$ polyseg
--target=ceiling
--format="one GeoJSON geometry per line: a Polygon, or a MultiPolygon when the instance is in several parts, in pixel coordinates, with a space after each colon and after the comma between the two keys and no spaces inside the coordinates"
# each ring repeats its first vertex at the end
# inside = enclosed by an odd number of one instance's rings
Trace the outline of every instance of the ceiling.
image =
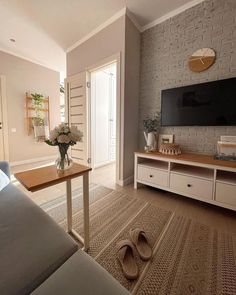
{"type": "Polygon", "coordinates": [[[18,0],[0,0],[0,49],[25,58],[54,69],[61,71],[65,71],[65,51],[78,41],[82,39],[98,27],[115,15],[121,13],[127,7],[129,11],[133,14],[140,27],[144,27],[156,20],[183,6],[190,6],[200,2],[202,0],[100,0],[18,0]],[[9,41],[12,37],[16,42],[9,41]]]}

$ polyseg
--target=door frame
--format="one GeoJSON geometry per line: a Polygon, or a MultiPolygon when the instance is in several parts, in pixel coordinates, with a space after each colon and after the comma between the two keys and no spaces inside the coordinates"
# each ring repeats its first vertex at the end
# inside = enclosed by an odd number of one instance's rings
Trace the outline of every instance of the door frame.
{"type": "MultiPolygon", "coordinates": [[[[96,63],[86,68],[87,74],[88,83],[89,83],[91,87],[91,73],[102,68],[111,64],[116,63],[116,183],[119,184],[121,179],[121,169],[122,165],[121,160],[121,108],[121,57],[120,53],[118,53],[103,59],[96,63]]],[[[88,88],[88,108],[89,112],[88,117],[89,122],[88,125],[89,130],[88,132],[89,146],[89,150],[88,150],[90,158],[91,158],[91,152],[92,154],[91,145],[91,92],[91,88],[92,87],[88,88]]]]}
{"type": "Polygon", "coordinates": [[[0,92],[2,108],[2,112],[3,130],[3,140],[4,156],[4,160],[9,161],[9,144],[8,125],[8,120],[7,103],[7,99],[6,82],[6,78],[4,75],[0,75],[0,92]]]}

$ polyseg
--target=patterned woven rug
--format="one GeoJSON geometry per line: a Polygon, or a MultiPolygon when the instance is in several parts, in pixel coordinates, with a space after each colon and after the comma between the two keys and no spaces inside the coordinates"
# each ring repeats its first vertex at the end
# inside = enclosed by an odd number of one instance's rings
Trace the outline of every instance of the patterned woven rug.
{"type": "MultiPolygon", "coordinates": [[[[172,212],[161,209],[149,203],[107,188],[92,184],[90,188],[90,247],[89,254],[133,294],[144,294],[152,295],[156,294],[187,295],[192,294],[201,295],[236,294],[236,237],[225,234],[183,216],[175,216],[172,212]],[[116,258],[115,246],[118,240],[129,238],[129,228],[140,227],[146,231],[152,245],[154,253],[153,259],[148,262],[142,262],[137,255],[136,257],[140,273],[138,280],[130,281],[125,279],[116,258]]],[[[42,205],[43,209],[66,230],[66,208],[65,195],[42,205]]],[[[83,235],[82,190],[78,189],[73,192],[73,227],[83,235]]]]}

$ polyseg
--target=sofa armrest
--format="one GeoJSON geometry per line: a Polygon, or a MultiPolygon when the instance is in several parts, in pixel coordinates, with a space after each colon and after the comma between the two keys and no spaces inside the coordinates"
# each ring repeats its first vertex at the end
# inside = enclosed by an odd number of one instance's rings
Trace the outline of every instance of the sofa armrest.
{"type": "Polygon", "coordinates": [[[5,161],[0,161],[0,168],[9,178],[10,180],[10,172],[9,163],[5,161]]]}

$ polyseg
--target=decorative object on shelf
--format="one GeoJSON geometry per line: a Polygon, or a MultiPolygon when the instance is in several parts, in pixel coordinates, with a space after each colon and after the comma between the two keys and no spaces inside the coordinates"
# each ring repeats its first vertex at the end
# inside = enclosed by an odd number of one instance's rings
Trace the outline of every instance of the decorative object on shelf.
{"type": "Polygon", "coordinates": [[[158,112],[153,115],[153,118],[148,118],[144,120],[143,119],[144,135],[146,142],[145,151],[154,151],[157,149],[158,133],[159,129],[160,131],[160,112],[158,112]]]}
{"type": "Polygon", "coordinates": [[[170,155],[179,155],[181,154],[181,150],[179,145],[178,144],[170,143],[161,143],[159,148],[159,152],[163,154],[170,155]]]}
{"type": "Polygon", "coordinates": [[[151,151],[155,151],[157,147],[157,142],[158,136],[156,132],[147,132],[149,133],[144,132],[144,136],[146,141],[145,151],[149,152],[151,151]]]}
{"type": "Polygon", "coordinates": [[[158,146],[158,150],[160,149],[160,145],[162,144],[173,143],[174,141],[174,137],[173,133],[172,135],[161,134],[159,135],[158,146]]]}
{"type": "Polygon", "coordinates": [[[150,149],[150,146],[146,145],[145,144],[144,151],[148,153],[148,152],[152,151],[150,149]]]}
{"type": "Polygon", "coordinates": [[[26,95],[26,109],[27,123],[28,135],[30,135],[33,130],[34,136],[37,142],[44,142],[49,136],[50,123],[49,116],[49,97],[45,98],[42,94],[34,93],[33,92],[30,96],[27,92],[26,95]]]}
{"type": "Polygon", "coordinates": [[[221,136],[220,139],[221,140],[217,142],[217,154],[215,157],[216,159],[232,161],[236,161],[236,136],[221,136]]]}
{"type": "Polygon", "coordinates": [[[211,67],[214,63],[216,58],[216,54],[214,50],[210,48],[203,48],[194,52],[190,58],[189,57],[188,65],[190,70],[194,72],[201,72],[206,70],[211,67]]]}
{"type": "Polygon", "coordinates": [[[77,141],[82,141],[83,133],[75,126],[71,126],[70,128],[67,124],[63,123],[53,129],[50,133],[49,139],[45,141],[48,145],[53,146],[58,146],[60,155],[56,161],[55,163],[58,170],[65,170],[70,168],[73,164],[72,158],[68,155],[68,151],[69,147],[75,145],[77,141]]]}

